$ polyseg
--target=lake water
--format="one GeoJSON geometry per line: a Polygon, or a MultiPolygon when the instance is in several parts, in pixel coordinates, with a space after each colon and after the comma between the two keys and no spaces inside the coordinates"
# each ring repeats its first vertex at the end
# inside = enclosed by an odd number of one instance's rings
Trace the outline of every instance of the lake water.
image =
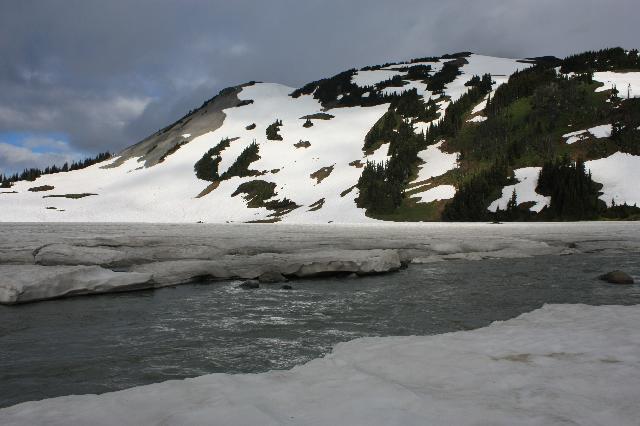
{"type": "Polygon", "coordinates": [[[640,275],[640,254],[624,252],[475,261],[461,260],[415,265],[393,274],[352,279],[338,278],[293,281],[294,290],[280,290],[279,285],[265,286],[257,290],[240,290],[235,282],[188,285],[159,290],[67,299],[19,306],[0,306],[0,407],[25,401],[72,394],[100,393],[173,379],[179,379],[211,373],[246,373],[289,368],[325,354],[337,343],[363,336],[422,335],[478,328],[497,320],[505,320],[549,303],[640,304],[640,286],[615,286],[596,280],[598,275],[613,269],[623,269],[638,279],[640,275]]]}

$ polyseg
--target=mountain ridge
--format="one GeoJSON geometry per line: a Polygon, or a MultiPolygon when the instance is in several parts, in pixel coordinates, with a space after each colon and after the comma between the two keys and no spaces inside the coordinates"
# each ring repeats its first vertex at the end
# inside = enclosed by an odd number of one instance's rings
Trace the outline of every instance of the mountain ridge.
{"type": "Polygon", "coordinates": [[[640,191],[627,181],[639,169],[638,130],[640,122],[634,90],[640,91],[638,52],[608,49],[559,59],[550,56],[524,59],[494,58],[466,52],[349,70],[296,89],[273,83],[251,82],[228,88],[183,117],[104,162],[71,172],[42,175],[31,181],[9,182],[10,190],[0,193],[0,221],[290,222],[369,222],[379,220],[563,220],[637,217],[640,191]],[[543,172],[550,176],[562,176],[539,188],[538,177],[543,172]],[[628,81],[627,93],[618,91],[615,86],[628,81]]]}

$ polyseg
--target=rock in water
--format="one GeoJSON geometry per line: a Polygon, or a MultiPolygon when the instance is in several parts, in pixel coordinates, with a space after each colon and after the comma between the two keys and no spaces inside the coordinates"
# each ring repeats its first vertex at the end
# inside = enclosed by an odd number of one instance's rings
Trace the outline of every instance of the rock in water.
{"type": "Polygon", "coordinates": [[[294,288],[290,285],[288,285],[286,284],[281,286],[281,289],[286,290],[291,290],[294,288]]]}
{"type": "Polygon", "coordinates": [[[270,284],[275,283],[286,282],[287,280],[288,279],[279,272],[275,271],[268,271],[263,273],[258,277],[258,281],[261,283],[265,283],[270,284]]]}
{"type": "Polygon", "coordinates": [[[633,278],[629,275],[623,271],[619,270],[615,270],[602,275],[598,278],[609,283],[616,284],[633,284],[634,282],[633,278]]]}
{"type": "Polygon", "coordinates": [[[247,280],[240,284],[238,287],[244,289],[255,289],[259,288],[259,282],[256,280],[247,280]]]}

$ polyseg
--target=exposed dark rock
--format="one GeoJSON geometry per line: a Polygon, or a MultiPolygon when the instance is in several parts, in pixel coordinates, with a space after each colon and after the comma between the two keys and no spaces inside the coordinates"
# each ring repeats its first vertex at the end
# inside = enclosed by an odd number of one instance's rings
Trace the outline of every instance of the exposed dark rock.
{"type": "Polygon", "coordinates": [[[244,289],[256,289],[260,287],[259,282],[256,280],[247,280],[240,284],[238,287],[244,289]]]}
{"type": "Polygon", "coordinates": [[[300,140],[298,143],[294,144],[294,147],[299,148],[307,148],[311,146],[311,143],[308,141],[306,141],[300,140]]]}
{"type": "Polygon", "coordinates": [[[217,95],[204,103],[200,108],[191,111],[174,123],[149,136],[140,142],[122,151],[116,161],[103,167],[108,168],[118,167],[130,158],[138,158],[138,162],[144,162],[145,167],[152,167],[172,152],[177,150],[176,146],[184,143],[183,134],[190,134],[190,140],[221,127],[226,117],[224,110],[229,108],[238,107],[252,103],[252,100],[239,100],[238,95],[244,87],[251,86],[254,82],[244,84],[224,89],[217,95]]]}
{"type": "Polygon", "coordinates": [[[301,119],[309,120],[312,119],[329,120],[333,118],[334,118],[334,116],[330,114],[321,112],[322,113],[316,113],[308,115],[301,117],[301,119]]]}
{"type": "Polygon", "coordinates": [[[286,277],[281,274],[280,272],[274,271],[267,271],[262,274],[258,277],[258,281],[261,283],[277,283],[284,282],[288,281],[286,277]]]}
{"type": "Polygon", "coordinates": [[[288,285],[286,284],[281,286],[281,289],[286,290],[291,290],[294,288],[290,285],[288,285]]]}
{"type": "Polygon", "coordinates": [[[634,282],[633,278],[629,275],[623,271],[619,270],[615,270],[602,275],[598,278],[609,283],[616,284],[633,284],[634,282]]]}

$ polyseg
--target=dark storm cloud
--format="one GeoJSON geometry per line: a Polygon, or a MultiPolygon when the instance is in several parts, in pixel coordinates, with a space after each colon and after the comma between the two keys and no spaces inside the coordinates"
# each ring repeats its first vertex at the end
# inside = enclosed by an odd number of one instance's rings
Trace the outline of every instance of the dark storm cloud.
{"type": "Polygon", "coordinates": [[[0,131],[15,131],[66,134],[73,149],[89,152],[118,149],[169,123],[226,86],[250,80],[273,81],[295,86],[352,67],[392,60],[464,50],[492,55],[516,57],[550,54],[561,56],[578,51],[616,45],[635,47],[638,43],[637,21],[640,10],[638,0],[557,0],[465,1],[285,0],[257,1],[135,0],[7,0],[0,3],[0,131]]]}

